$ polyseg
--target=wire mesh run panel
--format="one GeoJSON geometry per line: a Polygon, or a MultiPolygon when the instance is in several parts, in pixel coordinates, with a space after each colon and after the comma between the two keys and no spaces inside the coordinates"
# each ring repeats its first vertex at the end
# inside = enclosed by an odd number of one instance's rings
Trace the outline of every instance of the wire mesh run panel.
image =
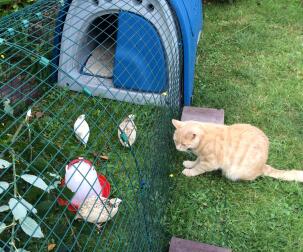
{"type": "Polygon", "coordinates": [[[166,1],[162,0],[41,0],[0,20],[0,221],[0,251],[162,251],[167,246],[169,238],[165,229],[165,215],[169,201],[168,187],[175,149],[173,145],[171,119],[178,116],[183,102],[189,102],[192,91],[195,54],[201,22],[200,0],[189,0],[193,5],[181,0],[166,1]]]}
{"type": "Polygon", "coordinates": [[[174,83],[180,81],[180,72],[175,73],[180,63],[180,52],[181,38],[173,11],[165,0],[138,1],[140,0],[124,1],[86,1],[76,0],[65,4],[64,10],[69,9],[66,16],[59,16],[62,26],[58,35],[62,38],[56,39],[60,45],[59,58],[59,65],[62,70],[58,74],[58,82],[60,86],[67,87],[72,90],[81,91],[85,88],[89,89],[93,95],[99,95],[103,97],[142,104],[149,103],[157,104],[161,103],[163,94],[169,92],[174,83]]]}

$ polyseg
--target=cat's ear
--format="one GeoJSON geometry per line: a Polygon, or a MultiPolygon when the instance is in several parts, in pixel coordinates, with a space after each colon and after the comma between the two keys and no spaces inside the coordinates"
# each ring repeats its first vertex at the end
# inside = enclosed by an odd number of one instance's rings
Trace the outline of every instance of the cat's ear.
{"type": "Polygon", "coordinates": [[[172,123],[176,129],[177,129],[183,126],[184,124],[184,122],[173,119],[172,118],[172,123]]]}

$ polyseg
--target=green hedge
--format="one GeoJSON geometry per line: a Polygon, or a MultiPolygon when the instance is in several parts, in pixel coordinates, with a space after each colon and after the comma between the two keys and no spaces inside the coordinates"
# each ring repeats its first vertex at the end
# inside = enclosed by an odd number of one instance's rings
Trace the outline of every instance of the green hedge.
{"type": "Polygon", "coordinates": [[[31,4],[36,1],[34,0],[0,0],[0,16],[3,16],[15,11],[19,10],[21,8],[29,4],[31,4]]]}

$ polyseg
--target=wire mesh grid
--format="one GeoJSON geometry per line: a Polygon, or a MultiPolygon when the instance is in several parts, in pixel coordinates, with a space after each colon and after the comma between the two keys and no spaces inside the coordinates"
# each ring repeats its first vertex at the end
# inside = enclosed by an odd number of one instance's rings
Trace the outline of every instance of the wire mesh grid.
{"type": "MultiPolygon", "coordinates": [[[[17,251],[21,249],[32,251],[160,251],[167,243],[163,222],[168,193],[167,186],[172,147],[170,118],[178,115],[182,101],[181,92],[182,52],[178,25],[167,1],[105,1],[48,1],[44,0],[0,20],[0,96],[1,100],[0,121],[0,170],[1,174],[0,191],[0,246],[3,251],[17,251]],[[120,42],[127,44],[129,50],[136,53],[130,57],[136,62],[145,57],[150,64],[143,64],[136,70],[134,65],[119,62],[118,53],[120,42]],[[118,30],[124,19],[127,31],[118,30]],[[136,78],[142,71],[143,78],[144,85],[136,78]],[[121,72],[114,70],[119,63],[121,72]],[[151,83],[150,91],[143,88],[151,83]],[[127,86],[122,83],[134,83],[127,86]]],[[[127,49],[121,51],[127,54],[127,49]]]]}

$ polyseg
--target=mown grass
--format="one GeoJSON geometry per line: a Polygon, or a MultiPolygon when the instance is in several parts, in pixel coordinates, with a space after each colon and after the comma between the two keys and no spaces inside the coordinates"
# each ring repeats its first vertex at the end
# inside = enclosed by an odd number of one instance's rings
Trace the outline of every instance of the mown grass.
{"type": "MultiPolygon", "coordinates": [[[[225,109],[225,122],[229,124],[241,122],[250,123],[263,129],[271,140],[269,163],[278,168],[285,168],[303,169],[303,126],[303,7],[301,1],[282,0],[276,1],[246,1],[242,0],[231,5],[210,3],[205,6],[205,23],[203,36],[199,47],[196,74],[194,106],[221,108],[225,109]]],[[[189,178],[183,176],[181,159],[187,158],[179,153],[179,160],[175,170],[173,193],[167,218],[168,228],[172,235],[184,238],[231,248],[235,251],[302,251],[303,243],[303,184],[283,182],[267,178],[260,178],[253,182],[230,182],[218,172],[207,174],[199,177],[189,178]]]]}

